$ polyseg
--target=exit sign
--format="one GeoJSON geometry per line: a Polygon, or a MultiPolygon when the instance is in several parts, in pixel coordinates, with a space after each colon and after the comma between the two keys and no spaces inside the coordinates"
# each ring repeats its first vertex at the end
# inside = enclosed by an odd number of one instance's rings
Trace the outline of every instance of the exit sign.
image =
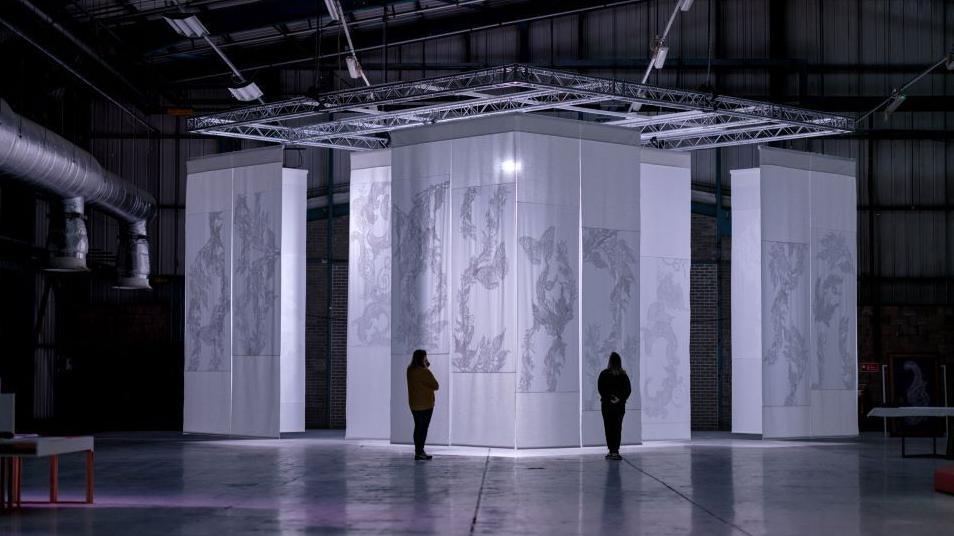
{"type": "Polygon", "coordinates": [[[877,373],[881,371],[881,364],[873,362],[861,362],[860,365],[860,371],[868,373],[877,373]]]}

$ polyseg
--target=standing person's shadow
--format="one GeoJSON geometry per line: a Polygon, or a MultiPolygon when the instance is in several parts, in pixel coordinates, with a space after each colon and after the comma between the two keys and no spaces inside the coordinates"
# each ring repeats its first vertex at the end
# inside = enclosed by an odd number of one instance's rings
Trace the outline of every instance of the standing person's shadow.
{"type": "Polygon", "coordinates": [[[622,463],[610,463],[606,465],[606,474],[603,497],[602,518],[602,527],[601,534],[607,534],[618,533],[623,526],[624,517],[623,494],[621,479],[621,469],[622,463]]]}

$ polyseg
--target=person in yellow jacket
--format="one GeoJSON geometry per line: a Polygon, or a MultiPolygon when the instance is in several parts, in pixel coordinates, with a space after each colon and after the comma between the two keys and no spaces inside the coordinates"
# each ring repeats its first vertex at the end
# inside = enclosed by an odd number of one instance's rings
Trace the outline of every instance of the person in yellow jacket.
{"type": "Polygon", "coordinates": [[[429,369],[426,351],[419,349],[414,351],[411,362],[407,369],[407,386],[410,409],[414,420],[414,431],[413,435],[415,447],[415,460],[429,460],[433,457],[424,451],[424,446],[435,403],[435,397],[434,392],[440,388],[436,379],[429,369]]]}

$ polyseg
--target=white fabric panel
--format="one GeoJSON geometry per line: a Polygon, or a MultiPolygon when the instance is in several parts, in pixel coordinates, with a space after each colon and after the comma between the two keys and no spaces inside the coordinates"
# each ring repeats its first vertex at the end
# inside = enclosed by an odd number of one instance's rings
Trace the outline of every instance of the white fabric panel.
{"type": "Polygon", "coordinates": [[[817,436],[853,436],[858,434],[857,405],[857,323],[856,184],[854,176],[815,171],[821,169],[845,167],[842,160],[813,155],[811,183],[811,331],[812,383],[811,387],[812,435],[817,436]]]}
{"type": "Polygon", "coordinates": [[[639,232],[591,228],[583,228],[582,288],[583,372],[582,380],[583,410],[599,411],[601,405],[597,385],[600,372],[607,367],[610,352],[618,352],[629,375],[634,392],[626,404],[627,409],[636,410],[640,409],[639,376],[639,232]]]}
{"type": "Polygon", "coordinates": [[[390,442],[397,444],[413,444],[413,420],[409,405],[406,375],[406,369],[410,361],[410,354],[391,355],[390,374],[390,442]]]}
{"type": "Polygon", "coordinates": [[[685,439],[690,438],[689,359],[690,194],[690,178],[689,159],[681,155],[649,150],[641,152],[644,158],[640,166],[640,289],[639,296],[641,343],[639,359],[642,432],[642,440],[685,439]]]}
{"type": "Polygon", "coordinates": [[[733,268],[732,301],[734,326],[760,326],[759,330],[733,329],[733,432],[755,432],[751,409],[755,401],[762,407],[761,430],[764,438],[782,438],[857,435],[857,278],[855,184],[853,161],[799,152],[761,149],[761,169],[733,172],[733,268]],[[748,383],[755,384],[753,353],[760,348],[762,356],[761,368],[762,396],[754,397],[748,383]],[[753,288],[761,294],[761,303],[756,305],[752,297],[753,288]],[[756,280],[752,267],[760,265],[760,280],[756,280]],[[757,256],[752,244],[760,240],[762,245],[757,256]]]}
{"type": "Polygon", "coordinates": [[[758,169],[731,171],[732,191],[731,295],[731,325],[739,327],[731,331],[732,365],[732,432],[737,433],[762,434],[762,357],[761,334],[762,310],[761,295],[761,206],[758,169]]]}
{"type": "Polygon", "coordinates": [[[228,433],[230,426],[231,402],[231,295],[232,169],[193,174],[188,177],[185,242],[186,271],[185,290],[185,323],[184,344],[185,352],[184,431],[198,433],[228,433]]]}
{"type": "Polygon", "coordinates": [[[515,444],[514,427],[515,419],[516,373],[454,373],[452,381],[452,444],[456,445],[513,448],[515,444]]]}
{"type": "Polygon", "coordinates": [[[515,182],[516,178],[515,135],[512,131],[502,133],[452,140],[453,188],[461,188],[515,182]]]}
{"type": "Polygon", "coordinates": [[[448,177],[451,172],[451,160],[453,152],[452,140],[445,140],[404,147],[398,147],[391,150],[391,176],[393,182],[402,182],[406,180],[413,180],[418,181],[426,177],[448,177]]]}
{"type": "Polygon", "coordinates": [[[191,161],[187,195],[186,248],[186,356],[184,416],[184,431],[275,437],[282,431],[304,430],[304,324],[305,202],[307,171],[282,169],[280,150],[253,150],[191,161]]]}
{"type": "Polygon", "coordinates": [[[518,328],[520,335],[520,355],[518,359],[518,392],[579,392],[579,367],[578,280],[579,238],[578,209],[574,207],[518,203],[517,234],[519,245],[516,261],[518,328]]]}
{"type": "Polygon", "coordinates": [[[516,439],[517,448],[580,447],[579,396],[578,392],[517,392],[516,439]]]}
{"type": "Polygon", "coordinates": [[[691,212],[690,170],[686,168],[656,165],[643,163],[640,167],[640,227],[642,231],[640,246],[642,256],[679,258],[686,259],[690,258],[690,234],[691,212]]]}
{"type": "Polygon", "coordinates": [[[212,371],[192,372],[187,371],[184,378],[184,406],[183,431],[187,433],[228,434],[230,430],[230,417],[232,409],[231,392],[231,371],[216,372],[212,371]]]}
{"type": "Polygon", "coordinates": [[[803,406],[807,408],[809,404],[808,382],[809,378],[809,263],[808,244],[799,243],[763,241],[762,294],[763,320],[762,326],[763,356],[763,405],[768,406],[803,406]]]}
{"type": "Polygon", "coordinates": [[[761,198],[763,214],[762,225],[762,240],[784,242],[808,243],[810,238],[809,209],[809,190],[810,172],[806,170],[773,166],[763,166],[760,173],[761,187],[761,198]]]}
{"type": "Polygon", "coordinates": [[[811,435],[815,437],[833,437],[858,436],[857,389],[849,390],[811,390],[811,435]]]}
{"type": "MultiPolygon", "coordinates": [[[[448,281],[450,252],[450,175],[433,175],[392,180],[392,275],[392,341],[391,354],[409,355],[419,347],[435,354],[450,353],[449,330],[449,288],[448,281]]],[[[394,165],[403,164],[398,154],[411,153],[421,160],[441,157],[439,151],[424,151],[414,146],[395,151],[394,165]]],[[[427,144],[435,147],[443,144],[427,144]]]]}
{"type": "Polygon", "coordinates": [[[454,189],[453,196],[454,220],[452,242],[452,261],[453,271],[451,279],[454,326],[454,348],[452,362],[454,373],[516,372],[516,279],[513,273],[515,250],[514,238],[516,209],[514,184],[493,185],[454,189]]]}
{"type": "MultiPolygon", "coordinates": [[[[350,218],[347,363],[346,437],[350,439],[389,439],[390,429],[391,306],[391,167],[381,167],[352,170],[350,192],[350,218]]],[[[352,162],[357,159],[357,153],[352,153],[352,162]]]]}
{"type": "Polygon", "coordinates": [[[811,436],[811,414],[809,406],[771,406],[765,405],[763,409],[763,439],[806,438],[811,436]]]}
{"type": "Polygon", "coordinates": [[[640,149],[632,146],[605,143],[583,140],[581,144],[581,209],[582,226],[598,228],[638,231],[640,223],[640,149]]]}
{"type": "Polygon", "coordinates": [[[580,140],[522,132],[516,132],[516,175],[519,186],[517,190],[517,203],[534,203],[552,205],[580,206],[580,140]]]}
{"type": "Polygon", "coordinates": [[[276,163],[235,168],[233,172],[233,245],[232,272],[233,356],[278,356],[280,349],[280,312],[281,202],[281,165],[276,163]]]}
{"type": "Polygon", "coordinates": [[[280,432],[303,432],[305,428],[305,372],[306,250],[307,170],[283,169],[282,174],[280,302],[281,313],[280,346],[280,432]]]}
{"type": "Polygon", "coordinates": [[[278,356],[233,356],[233,373],[232,380],[233,388],[231,426],[231,435],[262,437],[278,437],[280,430],[280,365],[278,356]]]}
{"type": "Polygon", "coordinates": [[[689,260],[642,256],[640,271],[641,350],[640,354],[643,439],[686,439],[690,437],[689,364],[689,260]]]}

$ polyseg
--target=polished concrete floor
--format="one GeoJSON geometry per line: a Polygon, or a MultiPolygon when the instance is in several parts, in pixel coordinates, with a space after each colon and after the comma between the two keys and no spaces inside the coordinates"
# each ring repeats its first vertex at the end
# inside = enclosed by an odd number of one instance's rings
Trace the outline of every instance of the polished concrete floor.
{"type": "MultiPolygon", "coordinates": [[[[26,506],[15,513],[0,513],[0,535],[194,535],[379,533],[384,534],[592,534],[889,535],[900,536],[954,534],[954,497],[932,491],[932,470],[950,461],[931,459],[900,459],[898,442],[871,435],[859,440],[823,442],[768,442],[703,434],[686,443],[654,443],[624,450],[624,462],[605,461],[599,449],[550,452],[543,456],[509,457],[488,456],[486,450],[433,448],[431,462],[413,462],[409,448],[345,441],[336,433],[309,433],[278,441],[212,440],[168,434],[133,434],[97,436],[97,492],[95,505],[26,506]]],[[[82,456],[61,458],[61,496],[79,500],[83,483],[82,456]]],[[[40,499],[46,491],[46,464],[31,462],[26,465],[26,498],[40,499]]]]}

